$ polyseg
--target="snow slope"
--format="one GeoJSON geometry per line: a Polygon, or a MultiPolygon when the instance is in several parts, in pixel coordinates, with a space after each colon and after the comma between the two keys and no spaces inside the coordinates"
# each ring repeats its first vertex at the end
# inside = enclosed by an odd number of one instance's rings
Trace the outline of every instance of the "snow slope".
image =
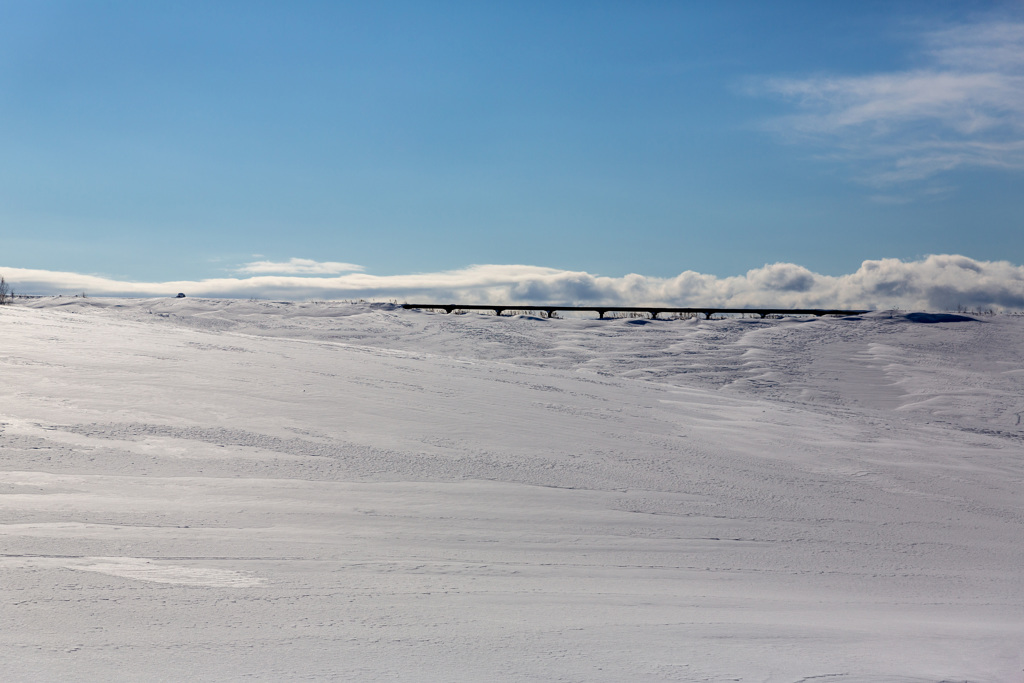
{"type": "Polygon", "coordinates": [[[954,323],[886,312],[853,319],[677,321],[559,319],[423,313],[377,304],[51,298],[0,308],[0,658],[7,680],[377,680],[911,682],[1024,680],[1024,317],[998,316],[954,323]]]}

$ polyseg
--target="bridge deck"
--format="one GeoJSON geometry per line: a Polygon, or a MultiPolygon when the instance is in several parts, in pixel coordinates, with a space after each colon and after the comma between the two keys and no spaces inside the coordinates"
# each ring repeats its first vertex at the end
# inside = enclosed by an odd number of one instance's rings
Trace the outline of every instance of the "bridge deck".
{"type": "Polygon", "coordinates": [[[596,312],[602,320],[606,313],[623,312],[648,313],[655,320],[659,314],[703,314],[706,319],[717,313],[740,314],[756,314],[763,318],[769,315],[811,315],[815,316],[834,315],[855,315],[869,312],[869,310],[818,309],[748,308],[703,307],[622,306],[566,306],[539,304],[507,305],[420,304],[402,304],[403,309],[429,309],[444,310],[447,314],[457,310],[492,310],[499,316],[506,311],[543,311],[550,317],[555,311],[575,311],[596,312]]]}

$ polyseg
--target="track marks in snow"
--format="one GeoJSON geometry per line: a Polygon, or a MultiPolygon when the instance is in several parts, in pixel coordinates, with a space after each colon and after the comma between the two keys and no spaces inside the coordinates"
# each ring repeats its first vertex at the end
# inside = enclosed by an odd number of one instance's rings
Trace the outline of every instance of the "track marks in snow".
{"type": "Polygon", "coordinates": [[[74,557],[0,556],[0,570],[34,570],[59,568],[96,573],[139,581],[187,586],[221,588],[253,588],[263,584],[266,580],[249,573],[215,567],[176,564],[148,558],[122,557],[74,557]]]}

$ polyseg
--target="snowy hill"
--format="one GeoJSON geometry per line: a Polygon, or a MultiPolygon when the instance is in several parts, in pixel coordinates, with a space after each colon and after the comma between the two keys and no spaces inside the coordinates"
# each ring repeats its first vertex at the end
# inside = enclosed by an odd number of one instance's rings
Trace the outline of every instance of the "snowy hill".
{"type": "Polygon", "coordinates": [[[986,316],[976,320],[884,313],[845,319],[678,321],[555,319],[413,312],[382,304],[48,298],[0,309],[0,588],[0,651],[7,680],[215,680],[662,681],[1024,681],[1024,316],[986,316]]]}

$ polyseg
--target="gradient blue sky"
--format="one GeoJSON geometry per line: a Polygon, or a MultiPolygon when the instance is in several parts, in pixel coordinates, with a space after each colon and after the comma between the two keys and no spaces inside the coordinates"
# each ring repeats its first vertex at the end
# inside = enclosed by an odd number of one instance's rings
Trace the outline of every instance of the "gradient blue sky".
{"type": "Polygon", "coordinates": [[[669,278],[689,269],[723,277],[782,260],[828,275],[851,273],[867,258],[917,259],[929,254],[963,254],[974,259],[1024,262],[1024,3],[1018,2],[257,2],[34,2],[0,4],[0,266],[94,274],[129,281],[187,280],[272,271],[302,274],[301,266],[249,266],[253,262],[283,264],[294,258],[337,263],[307,272],[343,272],[348,263],[376,276],[458,269],[475,264],[527,264],[617,277],[630,273],[669,278]]]}

